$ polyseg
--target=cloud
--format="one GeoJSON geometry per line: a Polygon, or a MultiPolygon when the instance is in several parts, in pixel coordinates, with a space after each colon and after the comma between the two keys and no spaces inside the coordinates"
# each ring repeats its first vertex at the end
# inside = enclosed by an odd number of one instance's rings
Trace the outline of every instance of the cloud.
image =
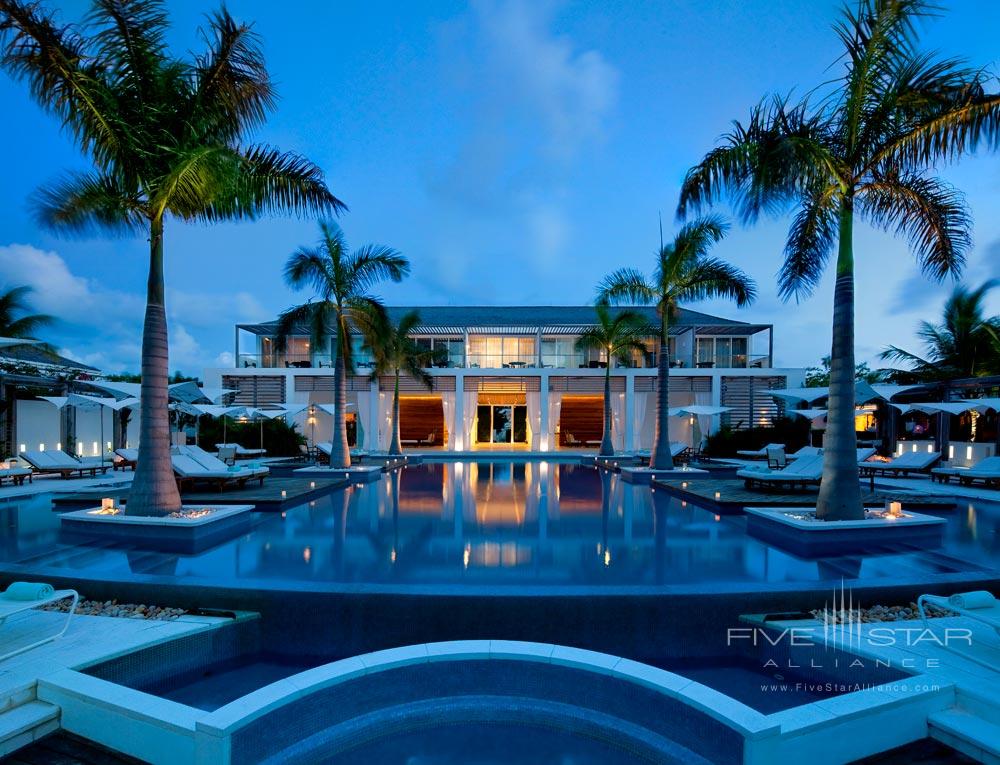
{"type": "Polygon", "coordinates": [[[605,139],[618,96],[618,72],[598,50],[581,48],[571,37],[552,32],[554,5],[524,0],[478,0],[466,15],[442,28],[443,54],[457,98],[454,118],[461,137],[451,155],[425,173],[425,187],[437,221],[436,264],[417,277],[455,295],[481,274],[467,263],[469,243],[475,241],[480,262],[495,254],[510,266],[522,269],[528,278],[556,277],[558,261],[572,250],[571,204],[574,178],[585,169],[587,152],[596,151],[605,139]]]}
{"type": "MultiPolygon", "coordinates": [[[[0,288],[23,284],[35,288],[30,300],[34,310],[54,315],[58,321],[45,335],[64,355],[108,372],[139,370],[142,326],[145,304],[143,295],[110,288],[99,281],[74,274],[66,261],[59,253],[24,244],[0,245],[0,274],[4,274],[0,288]]],[[[169,288],[167,293],[170,369],[199,374],[206,367],[219,365],[219,360],[228,359],[227,366],[232,364],[232,353],[224,349],[231,340],[233,323],[257,320],[268,313],[253,296],[246,292],[228,293],[191,292],[169,288]],[[208,346],[197,337],[210,337],[208,346]]]]}

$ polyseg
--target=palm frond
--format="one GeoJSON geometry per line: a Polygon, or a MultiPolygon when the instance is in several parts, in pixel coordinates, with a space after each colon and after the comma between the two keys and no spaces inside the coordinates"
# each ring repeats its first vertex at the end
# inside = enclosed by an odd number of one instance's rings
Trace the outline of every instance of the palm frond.
{"type": "Polygon", "coordinates": [[[111,84],[119,94],[127,93],[135,99],[131,111],[136,114],[154,106],[155,96],[154,91],[162,60],[166,54],[165,34],[169,25],[163,2],[156,0],[94,0],[92,8],[86,18],[86,24],[97,29],[92,38],[95,62],[111,79],[111,84]]]}
{"type": "Polygon", "coordinates": [[[785,258],[778,276],[778,294],[783,299],[809,295],[818,284],[837,239],[838,229],[838,214],[829,197],[818,194],[813,198],[805,201],[794,218],[786,242],[784,252],[785,258]]]}
{"type": "Polygon", "coordinates": [[[209,221],[236,219],[254,220],[265,214],[289,213],[330,215],[346,211],[346,206],[329,191],[318,166],[296,154],[262,146],[254,146],[243,152],[239,161],[233,163],[229,177],[222,180],[219,190],[200,216],[209,221]]]}
{"type": "Polygon", "coordinates": [[[302,247],[293,253],[286,262],[284,269],[284,281],[292,288],[301,289],[310,285],[325,301],[334,296],[331,285],[332,279],[330,260],[318,249],[302,247]]]}
{"type": "Polygon", "coordinates": [[[194,71],[195,85],[192,108],[193,113],[207,116],[213,134],[223,141],[237,141],[246,131],[263,123],[267,113],[276,104],[276,95],[265,65],[261,40],[249,24],[238,24],[224,7],[209,17],[209,28],[202,31],[207,50],[196,58],[194,71]]]}
{"type": "Polygon", "coordinates": [[[748,305],[756,299],[756,285],[753,279],[740,269],[720,259],[714,258],[706,258],[699,261],[686,275],[684,282],[675,287],[676,298],[681,301],[695,301],[718,297],[733,300],[740,307],[748,305]]]}
{"type": "Polygon", "coordinates": [[[655,290],[651,287],[642,273],[635,268],[620,268],[605,277],[598,286],[597,293],[597,302],[605,304],[620,304],[624,303],[641,304],[649,304],[656,300],[655,290]]]}
{"type": "Polygon", "coordinates": [[[410,265],[407,258],[392,248],[382,245],[368,244],[352,252],[344,265],[352,291],[358,293],[365,293],[376,283],[387,280],[398,283],[410,273],[410,265]]]}
{"type": "MultiPolygon", "coordinates": [[[[275,350],[280,353],[286,351],[288,338],[296,334],[298,329],[302,327],[308,327],[312,335],[318,322],[322,322],[325,328],[332,312],[329,303],[325,301],[320,301],[294,306],[280,313],[274,335],[275,350]]],[[[327,329],[323,328],[324,335],[327,329]]]]}
{"type": "Polygon", "coordinates": [[[924,273],[936,279],[960,273],[971,245],[971,219],[962,193],[943,181],[915,174],[901,174],[890,172],[875,177],[863,190],[858,199],[861,211],[870,222],[882,228],[906,236],[924,273]]]}
{"type": "Polygon", "coordinates": [[[13,338],[36,339],[34,335],[38,330],[50,325],[55,321],[54,317],[46,314],[33,314],[29,297],[34,290],[30,285],[17,285],[0,292],[0,336],[13,338]]]}
{"type": "Polygon", "coordinates": [[[57,116],[85,151],[91,151],[102,163],[121,155],[121,150],[127,142],[128,125],[124,123],[117,109],[115,97],[104,78],[101,70],[88,55],[86,40],[74,26],[58,24],[54,13],[41,10],[37,3],[20,0],[0,0],[0,63],[14,79],[27,81],[33,98],[43,108],[57,116]]]}
{"type": "Polygon", "coordinates": [[[147,225],[147,212],[137,192],[123,188],[118,179],[110,175],[105,175],[79,173],[65,175],[62,179],[40,189],[31,197],[31,203],[39,223],[58,232],[85,233],[96,231],[121,234],[143,232],[147,225]]]}

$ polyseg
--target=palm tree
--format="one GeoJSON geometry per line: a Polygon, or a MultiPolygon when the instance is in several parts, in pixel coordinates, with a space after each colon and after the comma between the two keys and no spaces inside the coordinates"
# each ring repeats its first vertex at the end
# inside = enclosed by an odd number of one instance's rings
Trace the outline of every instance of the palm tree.
{"type": "Polygon", "coordinates": [[[616,359],[625,366],[629,365],[632,354],[646,352],[642,339],[650,334],[653,330],[639,313],[629,310],[620,311],[613,316],[605,304],[599,303],[595,307],[597,323],[584,330],[578,337],[575,343],[576,349],[583,351],[596,350],[606,356],[603,404],[603,433],[599,452],[599,456],[613,456],[611,390],[611,370],[616,359]]]}
{"type": "Polygon", "coordinates": [[[374,359],[373,377],[393,375],[394,383],[390,431],[391,435],[389,454],[401,454],[400,423],[400,375],[404,373],[421,383],[428,390],[432,390],[433,380],[425,369],[433,360],[435,355],[432,350],[419,347],[410,336],[420,322],[419,313],[415,310],[407,312],[394,326],[390,320],[383,324],[367,326],[366,347],[372,351],[374,359]]]}
{"type": "Polygon", "coordinates": [[[320,224],[321,237],[317,247],[302,247],[290,256],[285,266],[284,277],[288,285],[296,289],[312,287],[319,300],[289,309],[280,315],[276,335],[276,348],[283,351],[288,337],[302,327],[307,327],[313,348],[323,347],[332,328],[331,360],[333,365],[335,390],[331,467],[349,467],[351,463],[346,426],[347,372],[354,372],[351,333],[357,331],[368,337],[387,323],[384,305],[368,291],[378,282],[388,280],[399,282],[409,273],[410,265],[405,257],[389,247],[368,244],[350,253],[341,228],[335,223],[323,220],[320,224]]]}
{"type": "Polygon", "coordinates": [[[0,337],[30,340],[37,340],[35,333],[40,329],[51,324],[55,320],[52,316],[41,314],[33,314],[29,299],[33,288],[27,285],[11,287],[0,292],[0,337]]]}
{"type": "Polygon", "coordinates": [[[168,52],[166,4],[160,0],[95,0],[83,25],[64,25],[35,2],[0,0],[0,64],[16,79],[26,80],[36,101],[59,120],[93,162],[93,172],[71,174],[39,192],[35,200],[40,219],[49,226],[75,233],[96,229],[143,234],[149,239],[149,268],[142,342],[139,459],[128,502],[129,514],[158,514],[179,510],[181,503],[170,461],[167,378],[168,346],[164,292],[164,227],[168,218],[209,223],[279,212],[338,212],[344,205],[326,188],[320,169],[302,157],[246,142],[251,131],[262,124],[276,97],[265,66],[260,39],[248,24],[237,23],[223,7],[209,18],[203,33],[207,50],[187,61],[168,52]]]}
{"type": "Polygon", "coordinates": [[[815,513],[826,520],[863,518],[855,448],[854,260],[853,231],[856,216],[880,228],[906,236],[923,271],[936,280],[961,271],[970,242],[970,224],[963,197],[957,190],[925,172],[936,160],[956,158],[974,148],[980,140],[1000,138],[1000,97],[984,95],[985,74],[953,59],[944,60],[916,51],[916,24],[932,10],[923,0],[859,0],[855,9],[846,6],[835,30],[844,48],[842,76],[797,103],[779,97],[763,100],[751,113],[746,125],[739,123],[685,176],[678,211],[681,217],[726,196],[748,224],[762,214],[797,207],[785,247],[785,260],[777,282],[782,298],[807,295],[816,287],[836,246],[836,267],[828,424],[824,442],[824,473],[815,513]]]}
{"type": "Polygon", "coordinates": [[[695,301],[716,297],[732,299],[741,307],[751,304],[756,296],[756,286],[753,280],[741,270],[719,259],[707,256],[710,248],[724,237],[728,226],[717,216],[707,216],[683,225],[673,241],[661,246],[656,255],[656,263],[651,279],[633,268],[622,268],[608,275],[599,288],[598,300],[602,302],[651,304],[656,307],[658,319],[658,367],[657,400],[654,441],[649,464],[651,469],[664,470],[673,467],[669,438],[668,416],[669,406],[669,326],[680,302],[695,301]]]}
{"type": "Polygon", "coordinates": [[[1000,373],[1000,316],[985,317],[983,303],[988,292],[998,285],[998,281],[990,280],[974,290],[957,284],[945,304],[940,325],[922,320],[916,333],[923,342],[926,350],[923,357],[891,345],[879,355],[882,359],[909,363],[911,369],[896,373],[897,377],[921,381],[943,380],[958,377],[973,377],[1000,373]]]}

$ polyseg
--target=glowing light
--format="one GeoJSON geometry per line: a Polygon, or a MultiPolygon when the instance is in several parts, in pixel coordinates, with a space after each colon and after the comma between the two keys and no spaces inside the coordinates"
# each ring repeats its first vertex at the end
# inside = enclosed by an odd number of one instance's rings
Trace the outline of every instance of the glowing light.
{"type": "Polygon", "coordinates": [[[954,454],[955,452],[954,445],[949,445],[948,455],[949,459],[950,460],[954,459],[954,454]]]}
{"type": "Polygon", "coordinates": [[[721,516],[717,514],[715,514],[714,517],[714,521],[716,522],[720,522],[721,520],[721,516]]]}
{"type": "Polygon", "coordinates": [[[287,497],[287,492],[286,490],[282,490],[281,492],[281,496],[283,499],[287,497]]]}
{"type": "Polygon", "coordinates": [[[397,552],[395,548],[393,548],[390,553],[390,562],[395,563],[397,559],[397,552]]]}
{"type": "Polygon", "coordinates": [[[720,500],[721,498],[721,493],[717,491],[718,492],[715,492],[714,496],[716,500],[720,500]]]}
{"type": "Polygon", "coordinates": [[[310,564],[312,554],[311,552],[311,548],[307,546],[303,551],[303,559],[306,564],[310,564]]]}
{"type": "Polygon", "coordinates": [[[61,442],[57,442],[56,447],[55,447],[57,451],[61,451],[62,450],[62,446],[61,442]]]}
{"type": "Polygon", "coordinates": [[[467,569],[469,567],[471,556],[471,546],[467,544],[463,551],[463,568],[467,569]]]}
{"type": "Polygon", "coordinates": [[[605,550],[603,560],[606,567],[610,566],[611,561],[611,557],[610,550],[605,550]]]}
{"type": "Polygon", "coordinates": [[[93,442],[92,443],[92,452],[95,457],[99,454],[99,442],[95,441],[93,442]]]}
{"type": "Polygon", "coordinates": [[[688,483],[685,481],[686,482],[682,482],[682,488],[686,489],[688,487],[688,483]]]}
{"type": "Polygon", "coordinates": [[[966,459],[971,461],[973,457],[973,448],[970,444],[966,449],[966,459]]]}
{"type": "Polygon", "coordinates": [[[22,453],[26,451],[26,444],[22,443],[19,447],[19,451],[22,453]]]}
{"type": "Polygon", "coordinates": [[[314,481],[310,482],[310,489],[315,489],[316,485],[314,481]]]}
{"type": "Polygon", "coordinates": [[[40,443],[39,446],[39,451],[44,451],[45,449],[45,445],[44,443],[40,443]]]}

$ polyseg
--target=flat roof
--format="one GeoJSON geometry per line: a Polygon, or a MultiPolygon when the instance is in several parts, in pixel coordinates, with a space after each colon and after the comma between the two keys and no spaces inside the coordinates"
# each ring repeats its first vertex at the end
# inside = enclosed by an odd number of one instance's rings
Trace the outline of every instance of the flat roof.
{"type": "MultiPolygon", "coordinates": [[[[594,306],[386,306],[390,318],[395,322],[410,311],[418,311],[421,321],[414,334],[446,335],[467,332],[478,334],[534,334],[540,329],[544,335],[577,334],[594,323],[594,306]]],[[[671,321],[670,334],[679,334],[697,326],[706,334],[751,335],[771,328],[771,324],[753,324],[715,316],[680,307],[671,321]]],[[[268,335],[276,332],[277,320],[253,324],[238,324],[238,328],[259,335],[268,335]]],[[[648,306],[620,306],[618,310],[630,309],[640,314],[653,324],[658,321],[655,308],[648,306]]],[[[304,325],[296,328],[295,334],[309,334],[308,328],[304,325]]]]}

